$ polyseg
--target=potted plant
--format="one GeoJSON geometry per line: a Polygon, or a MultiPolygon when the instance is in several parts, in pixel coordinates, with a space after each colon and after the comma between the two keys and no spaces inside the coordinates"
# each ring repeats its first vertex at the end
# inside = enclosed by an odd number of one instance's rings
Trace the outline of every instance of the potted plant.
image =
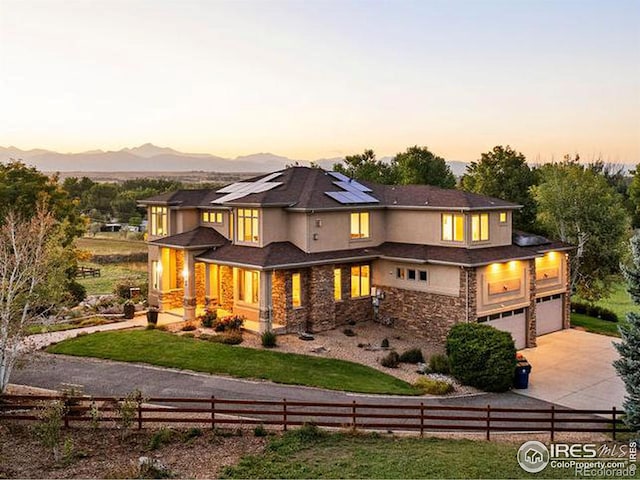
{"type": "Polygon", "coordinates": [[[123,308],[123,317],[126,319],[132,319],[134,318],[135,310],[135,306],[133,302],[134,301],[128,300],[124,303],[123,308]]]}
{"type": "Polygon", "coordinates": [[[158,318],[158,308],[153,306],[150,306],[146,314],[148,323],[155,326],[157,324],[158,318]]]}

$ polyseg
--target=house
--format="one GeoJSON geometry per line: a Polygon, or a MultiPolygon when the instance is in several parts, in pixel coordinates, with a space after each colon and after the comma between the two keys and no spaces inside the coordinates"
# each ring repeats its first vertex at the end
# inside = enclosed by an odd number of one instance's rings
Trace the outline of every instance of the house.
{"type": "Polygon", "coordinates": [[[304,167],[293,167],[214,190],[182,190],[156,196],[139,202],[149,210],[149,303],[191,320],[208,306],[247,317],[246,327],[258,331],[294,332],[327,330],[351,321],[375,320],[442,341],[452,325],[461,322],[482,322],[510,332],[519,348],[536,345],[536,336],[569,327],[568,245],[512,230],[512,214],[520,205],[475,194],[423,185],[390,186],[356,181],[339,173],[304,167]]]}

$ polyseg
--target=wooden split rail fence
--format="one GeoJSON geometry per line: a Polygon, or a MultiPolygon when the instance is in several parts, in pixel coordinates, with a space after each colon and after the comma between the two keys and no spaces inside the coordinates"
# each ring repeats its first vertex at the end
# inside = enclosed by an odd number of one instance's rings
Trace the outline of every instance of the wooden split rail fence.
{"type": "Polygon", "coordinates": [[[97,277],[101,277],[101,272],[99,268],[95,268],[82,266],[78,266],[75,274],[76,278],[97,277]]]}
{"type": "MultiPolygon", "coordinates": [[[[619,410],[573,410],[550,407],[546,409],[456,406],[430,405],[423,402],[399,405],[390,403],[348,402],[321,402],[224,399],[213,396],[209,398],[180,398],[152,397],[136,403],[133,424],[140,429],[147,425],[161,426],[175,424],[208,426],[215,429],[222,426],[256,425],[279,427],[285,430],[309,423],[322,427],[345,428],[385,431],[413,431],[422,435],[426,432],[484,432],[488,440],[495,432],[548,432],[553,442],[556,433],[564,432],[609,433],[615,438],[618,432],[629,432],[621,419],[619,410]]],[[[63,399],[68,407],[64,420],[65,426],[85,422],[113,422],[117,419],[118,403],[125,400],[120,397],[70,397],[26,395],[5,395],[0,398],[0,420],[33,422],[38,420],[38,413],[45,403],[63,399]],[[100,415],[91,415],[92,406],[100,415]]]]}

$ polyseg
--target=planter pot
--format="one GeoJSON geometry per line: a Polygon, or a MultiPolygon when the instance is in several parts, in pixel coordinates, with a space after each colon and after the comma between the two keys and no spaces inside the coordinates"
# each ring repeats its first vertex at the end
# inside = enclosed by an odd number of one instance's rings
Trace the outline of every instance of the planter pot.
{"type": "Polygon", "coordinates": [[[123,310],[123,315],[125,319],[132,319],[134,318],[135,310],[135,305],[131,304],[125,304],[123,310]]]}
{"type": "Polygon", "coordinates": [[[158,311],[156,310],[148,310],[146,316],[147,314],[147,320],[149,324],[156,325],[158,320],[158,311]]]}

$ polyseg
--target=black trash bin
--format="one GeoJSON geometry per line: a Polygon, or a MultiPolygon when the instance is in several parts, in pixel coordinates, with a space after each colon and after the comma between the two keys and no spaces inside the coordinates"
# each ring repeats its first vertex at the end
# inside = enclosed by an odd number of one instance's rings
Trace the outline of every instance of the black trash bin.
{"type": "Polygon", "coordinates": [[[515,374],[514,387],[517,389],[528,389],[529,376],[532,368],[530,364],[525,360],[521,360],[517,362],[515,374]]]}

